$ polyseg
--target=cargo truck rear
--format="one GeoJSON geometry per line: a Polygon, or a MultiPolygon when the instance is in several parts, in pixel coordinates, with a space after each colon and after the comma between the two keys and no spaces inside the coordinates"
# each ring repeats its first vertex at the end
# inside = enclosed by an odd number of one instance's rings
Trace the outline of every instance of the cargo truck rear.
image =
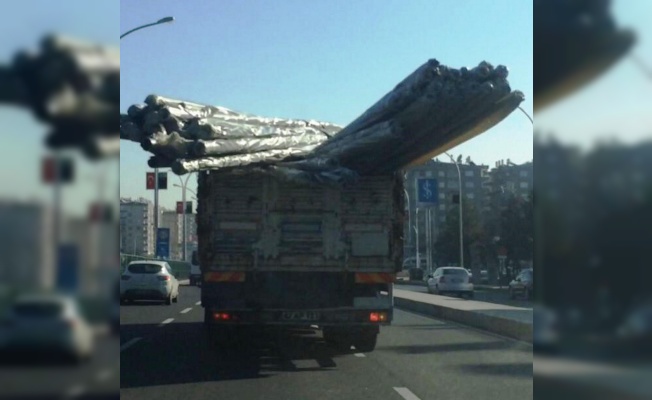
{"type": "Polygon", "coordinates": [[[347,348],[354,346],[359,351],[373,351],[380,326],[391,324],[393,303],[392,291],[396,273],[401,270],[404,202],[402,180],[399,174],[360,177],[356,183],[342,186],[292,183],[262,173],[250,172],[239,174],[202,171],[198,177],[198,204],[197,217],[198,251],[195,258],[201,269],[201,295],[205,323],[210,333],[218,339],[238,335],[241,329],[261,329],[266,326],[297,327],[317,326],[323,330],[324,339],[331,344],[347,348]]]}

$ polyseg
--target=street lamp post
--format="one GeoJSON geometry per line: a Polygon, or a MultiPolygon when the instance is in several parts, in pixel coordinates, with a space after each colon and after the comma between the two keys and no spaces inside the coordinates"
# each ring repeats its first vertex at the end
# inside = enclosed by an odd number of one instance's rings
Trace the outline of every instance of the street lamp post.
{"type": "MultiPolygon", "coordinates": [[[[158,168],[155,168],[155,185],[154,192],[155,190],[154,219],[154,242],[156,243],[157,240],[159,216],[158,197],[158,185],[159,173],[158,168]]],[[[159,19],[158,21],[151,23],[142,25],[132,29],[126,32],[120,36],[120,40],[121,39],[132,33],[145,28],[162,24],[166,23],[170,23],[174,21],[174,17],[169,16],[159,19]]]]}
{"type": "Polygon", "coordinates": [[[459,195],[459,223],[460,245],[460,267],[464,268],[464,261],[463,238],[463,224],[462,191],[462,182],[461,173],[458,162],[448,153],[446,153],[455,165],[457,169],[458,173],[459,195]]]}
{"type": "Polygon", "coordinates": [[[159,20],[155,22],[143,25],[130,30],[121,35],[120,38],[121,39],[134,32],[145,28],[157,25],[166,23],[170,23],[174,21],[174,17],[169,16],[171,17],[166,17],[159,20]]]}
{"type": "Polygon", "coordinates": [[[187,188],[187,184],[190,177],[193,173],[189,173],[184,182],[180,176],[179,177],[181,185],[174,184],[173,186],[178,187],[182,189],[182,202],[183,208],[182,235],[182,253],[183,261],[187,261],[187,226],[186,199],[186,189],[196,195],[195,192],[187,188]]]}

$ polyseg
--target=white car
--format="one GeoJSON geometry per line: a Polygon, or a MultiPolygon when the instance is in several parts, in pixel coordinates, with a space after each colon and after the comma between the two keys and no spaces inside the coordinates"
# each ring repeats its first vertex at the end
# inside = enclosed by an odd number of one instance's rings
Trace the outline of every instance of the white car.
{"type": "Polygon", "coordinates": [[[168,263],[164,261],[134,261],[129,264],[121,276],[120,285],[120,303],[124,304],[129,301],[136,300],[157,300],[162,301],[169,305],[173,302],[177,302],[179,297],[179,282],[168,263]]]}
{"type": "Polygon", "coordinates": [[[427,284],[427,289],[429,293],[441,294],[450,293],[465,295],[471,298],[474,294],[474,287],[469,278],[469,274],[466,269],[459,267],[441,267],[436,269],[434,273],[428,277],[427,284]]]}
{"type": "Polygon", "coordinates": [[[94,333],[92,328],[83,317],[76,302],[72,297],[56,294],[35,294],[21,297],[16,300],[11,307],[4,325],[5,327],[4,350],[10,353],[50,354],[63,355],[73,361],[78,362],[89,359],[92,355],[94,348],[94,333]]]}

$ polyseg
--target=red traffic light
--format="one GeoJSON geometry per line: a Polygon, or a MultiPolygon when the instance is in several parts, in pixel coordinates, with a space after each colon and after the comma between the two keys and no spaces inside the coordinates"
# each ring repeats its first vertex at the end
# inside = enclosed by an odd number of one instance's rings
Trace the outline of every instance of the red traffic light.
{"type": "Polygon", "coordinates": [[[149,190],[154,190],[156,185],[155,180],[155,173],[151,172],[152,173],[148,172],[147,174],[146,172],[146,189],[149,190]]]}

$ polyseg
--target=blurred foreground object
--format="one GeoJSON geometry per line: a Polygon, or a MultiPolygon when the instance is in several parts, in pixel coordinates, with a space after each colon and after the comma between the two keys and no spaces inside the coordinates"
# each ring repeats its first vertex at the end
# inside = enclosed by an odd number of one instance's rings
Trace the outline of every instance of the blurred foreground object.
{"type": "Polygon", "coordinates": [[[34,294],[20,296],[10,308],[9,314],[2,323],[4,340],[0,344],[0,353],[9,359],[16,357],[23,359],[38,358],[45,356],[59,360],[62,356],[64,361],[80,362],[88,359],[92,356],[94,345],[93,331],[81,314],[76,301],[71,297],[61,294],[34,294]]]}
{"type": "Polygon", "coordinates": [[[570,94],[601,75],[623,57],[631,48],[635,41],[634,32],[617,28],[610,12],[610,0],[534,0],[534,60],[535,64],[534,85],[535,98],[534,103],[535,109],[541,109],[570,94]]]}
{"type": "Polygon", "coordinates": [[[91,159],[119,156],[119,122],[120,62],[119,49],[102,46],[59,36],[48,36],[42,41],[39,51],[35,53],[24,51],[17,54],[11,65],[0,65],[0,103],[14,105],[30,109],[39,120],[49,125],[51,129],[46,138],[45,143],[50,149],[79,148],[91,159]]]}

